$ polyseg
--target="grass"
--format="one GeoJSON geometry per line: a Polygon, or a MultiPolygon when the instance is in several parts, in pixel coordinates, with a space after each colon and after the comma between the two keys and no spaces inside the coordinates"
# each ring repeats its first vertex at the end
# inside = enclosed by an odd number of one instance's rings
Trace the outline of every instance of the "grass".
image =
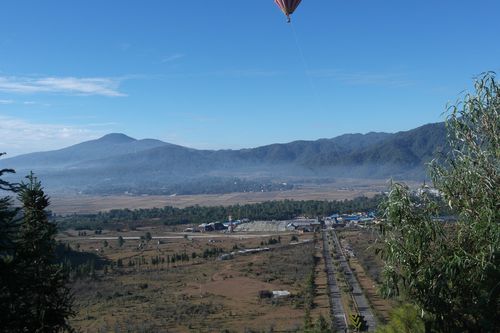
{"type": "MultiPolygon", "coordinates": [[[[75,249],[78,242],[80,252],[90,252],[102,258],[107,268],[96,268],[93,279],[87,275],[75,280],[73,284],[77,314],[72,321],[73,326],[82,332],[228,332],[261,331],[290,332],[297,331],[303,324],[304,311],[300,302],[302,283],[316,264],[313,256],[316,250],[313,242],[290,246],[287,242],[273,245],[273,251],[249,255],[236,256],[233,260],[221,261],[214,257],[203,258],[200,254],[192,258],[192,252],[201,254],[208,249],[219,248],[228,253],[235,248],[250,248],[259,247],[261,242],[269,239],[268,235],[244,239],[225,237],[214,238],[215,242],[211,242],[207,239],[170,239],[160,244],[154,241],[147,242],[139,249],[140,240],[128,240],[120,247],[117,241],[109,240],[107,246],[100,240],[95,240],[66,233],[61,239],[75,249]],[[261,300],[258,296],[260,290],[289,290],[295,296],[289,299],[277,300],[261,300]],[[155,260],[173,256],[177,253],[189,253],[189,261],[170,263],[155,260]],[[119,260],[123,266],[118,266],[119,260]],[[129,262],[135,263],[129,267],[129,262]]],[[[107,236],[114,236],[116,232],[107,230],[102,233],[107,236]]],[[[311,239],[313,235],[300,235],[299,240],[311,239]]],[[[158,230],[151,230],[153,237],[158,230]]],[[[281,237],[289,240],[289,235],[281,237]]]]}
{"type": "Polygon", "coordinates": [[[89,213],[95,213],[101,211],[108,211],[112,209],[126,209],[150,208],[172,206],[181,208],[194,205],[211,206],[255,203],[267,201],[288,199],[295,200],[336,200],[353,199],[360,196],[371,197],[387,189],[386,180],[374,180],[368,183],[364,180],[348,179],[338,179],[335,183],[321,185],[309,184],[299,185],[296,189],[287,191],[231,193],[219,195],[179,195],[174,197],[153,195],[149,196],[129,196],[125,195],[95,196],[69,195],[61,196],[56,194],[52,195],[52,201],[51,210],[58,214],[89,213]]]}
{"type": "MultiPolygon", "coordinates": [[[[312,240],[298,245],[290,245],[291,234],[281,233],[281,243],[269,245],[273,250],[249,255],[237,255],[231,260],[220,261],[216,256],[203,257],[203,253],[228,253],[238,249],[260,247],[262,243],[267,244],[270,238],[269,233],[254,233],[247,238],[236,234],[229,235],[213,234],[206,238],[188,239],[165,227],[153,227],[130,231],[103,230],[102,236],[111,238],[120,235],[124,237],[143,235],[147,231],[154,235],[180,236],[159,241],[132,240],[128,239],[120,247],[117,240],[92,239],[95,235],[79,237],[77,232],[67,231],[58,238],[80,252],[75,258],[90,258],[97,263],[93,279],[87,274],[75,280],[73,287],[75,295],[77,315],[73,320],[73,326],[83,332],[263,332],[267,331],[282,332],[300,331],[304,324],[306,304],[311,304],[309,313],[313,322],[321,315],[329,318],[329,302],[320,242],[313,242],[313,234],[298,235],[299,241],[312,240]],[[263,290],[289,290],[293,296],[286,299],[260,299],[258,293],[263,290]],[[314,287],[313,298],[307,296],[307,281],[314,270],[314,287]],[[170,262],[169,258],[181,256],[190,260],[170,262]]],[[[383,322],[392,304],[378,297],[376,279],[372,277],[380,272],[380,262],[374,255],[372,247],[374,239],[370,233],[358,229],[340,231],[341,242],[350,244],[356,256],[349,261],[375,312],[383,322]]],[[[347,309],[352,307],[350,295],[342,278],[338,278],[344,305],[347,309]]]]}

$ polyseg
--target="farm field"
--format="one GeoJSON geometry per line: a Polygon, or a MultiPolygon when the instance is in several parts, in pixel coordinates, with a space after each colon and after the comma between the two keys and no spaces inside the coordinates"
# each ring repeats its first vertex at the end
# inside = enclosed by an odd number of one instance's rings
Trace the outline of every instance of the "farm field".
{"type": "Polygon", "coordinates": [[[352,199],[362,196],[372,197],[387,189],[387,182],[383,180],[345,180],[335,183],[319,185],[311,184],[302,185],[295,189],[287,191],[253,192],[220,194],[177,195],[173,196],[152,195],[144,196],[115,195],[107,196],[77,195],[61,195],[56,193],[51,195],[52,201],[51,210],[58,214],[70,214],[95,213],[101,211],[108,211],[112,209],[119,209],[160,208],[166,206],[172,206],[182,208],[195,205],[206,206],[215,206],[220,205],[227,206],[237,204],[247,204],[278,200],[339,200],[352,199]]]}
{"type": "Polygon", "coordinates": [[[305,289],[307,280],[313,271],[316,288],[313,298],[313,306],[310,312],[311,320],[315,321],[321,314],[329,322],[329,306],[326,291],[326,279],[321,258],[321,242],[316,242],[314,234],[277,233],[272,235],[263,233],[241,234],[204,234],[197,238],[183,235],[161,229],[147,228],[130,232],[103,230],[102,234],[96,235],[91,231],[79,231],[69,230],[59,236],[59,240],[71,247],[73,256],[87,255],[88,262],[80,260],[81,267],[73,270],[74,280],[73,285],[77,314],[71,325],[83,332],[251,332],[256,331],[293,332],[303,328],[306,307],[310,296],[305,289]],[[254,248],[267,248],[271,250],[249,254],[236,254],[229,260],[219,260],[220,254],[254,248]],[[265,291],[287,290],[292,296],[285,298],[267,298],[265,291]],[[124,241],[120,246],[117,236],[122,236],[124,241]]]}

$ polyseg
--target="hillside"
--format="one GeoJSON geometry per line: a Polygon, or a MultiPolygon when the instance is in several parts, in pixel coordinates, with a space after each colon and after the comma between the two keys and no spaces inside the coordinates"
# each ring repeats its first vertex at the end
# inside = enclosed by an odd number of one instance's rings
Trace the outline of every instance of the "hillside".
{"type": "Polygon", "coordinates": [[[162,146],[174,146],[161,141],[151,139],[137,140],[123,134],[113,133],[104,136],[100,139],[88,141],[55,151],[39,152],[22,155],[11,158],[5,162],[19,169],[28,169],[33,168],[35,171],[49,169],[64,169],[81,162],[99,159],[121,155],[129,153],[134,153],[162,146]]]}
{"type": "Polygon", "coordinates": [[[137,140],[122,134],[110,134],[96,140],[85,142],[59,150],[28,154],[4,160],[2,165],[16,169],[20,175],[32,170],[41,177],[47,187],[53,190],[70,190],[99,193],[120,193],[126,191],[136,193],[175,193],[184,192],[195,193],[197,189],[204,188],[203,193],[209,193],[211,187],[218,187],[217,193],[224,192],[222,184],[231,184],[230,190],[252,191],[279,181],[291,179],[312,179],[320,177],[377,178],[422,178],[425,174],[424,164],[433,158],[436,152],[443,149],[445,140],[445,128],[443,123],[425,125],[409,131],[390,133],[347,134],[335,138],[312,141],[297,141],[284,144],[274,144],[250,149],[232,150],[198,150],[149,139],[137,140]]]}

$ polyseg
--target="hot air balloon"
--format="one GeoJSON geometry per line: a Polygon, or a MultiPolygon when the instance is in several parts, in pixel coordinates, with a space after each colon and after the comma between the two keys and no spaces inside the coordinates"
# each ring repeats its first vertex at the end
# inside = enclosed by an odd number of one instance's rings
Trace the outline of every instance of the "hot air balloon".
{"type": "Polygon", "coordinates": [[[290,15],[294,12],[301,2],[301,0],[275,0],[275,2],[286,16],[288,21],[286,22],[290,23],[290,15]]]}

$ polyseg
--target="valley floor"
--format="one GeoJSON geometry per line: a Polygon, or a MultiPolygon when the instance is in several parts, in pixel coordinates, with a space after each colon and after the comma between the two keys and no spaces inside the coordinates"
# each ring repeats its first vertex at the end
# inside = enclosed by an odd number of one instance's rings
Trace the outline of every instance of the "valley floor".
{"type": "Polygon", "coordinates": [[[83,332],[245,332],[258,331],[293,332],[301,329],[304,323],[305,309],[308,297],[305,288],[308,278],[314,270],[317,290],[311,315],[314,322],[321,313],[328,321],[329,306],[326,294],[326,279],[320,262],[321,252],[313,234],[299,235],[299,242],[291,242],[291,234],[254,234],[238,237],[231,235],[215,235],[211,238],[198,238],[170,237],[160,240],[155,239],[148,241],[127,238],[121,247],[113,237],[117,235],[111,231],[103,238],[79,236],[69,232],[59,238],[81,253],[95,253],[104,260],[98,262],[94,261],[89,271],[85,270],[73,285],[78,313],[71,324],[83,332]],[[257,253],[236,255],[231,260],[220,260],[220,254],[246,249],[267,247],[271,250],[257,253]],[[260,296],[263,291],[273,291],[288,290],[292,296],[283,298],[270,298],[260,296]]]}
{"type": "Polygon", "coordinates": [[[388,189],[388,180],[345,180],[341,182],[321,185],[311,184],[302,185],[293,190],[283,191],[233,193],[223,194],[178,195],[172,196],[147,195],[141,196],[116,195],[110,196],[66,195],[51,194],[51,210],[58,214],[74,214],[93,213],[115,209],[161,208],[165,206],[172,206],[181,208],[194,205],[207,206],[246,204],[277,200],[339,200],[352,199],[362,196],[372,197],[388,189]]]}
{"type": "MultiPolygon", "coordinates": [[[[332,322],[330,309],[331,303],[323,250],[324,244],[328,244],[328,252],[333,243],[322,240],[321,233],[273,232],[209,233],[194,233],[184,234],[163,226],[138,228],[130,231],[104,230],[97,235],[91,230],[66,230],[57,237],[66,246],[67,256],[73,263],[73,289],[77,314],[71,324],[82,332],[302,332],[308,317],[314,325],[322,316],[328,324],[332,322]],[[289,291],[290,297],[274,298],[268,294],[273,291],[289,291]]],[[[339,231],[341,247],[351,255],[348,261],[379,322],[384,322],[393,305],[377,296],[376,286],[381,264],[372,252],[373,235],[365,230],[347,229],[339,231]]],[[[350,297],[342,279],[338,281],[342,296],[343,309],[336,310],[352,314],[350,297]]]]}

